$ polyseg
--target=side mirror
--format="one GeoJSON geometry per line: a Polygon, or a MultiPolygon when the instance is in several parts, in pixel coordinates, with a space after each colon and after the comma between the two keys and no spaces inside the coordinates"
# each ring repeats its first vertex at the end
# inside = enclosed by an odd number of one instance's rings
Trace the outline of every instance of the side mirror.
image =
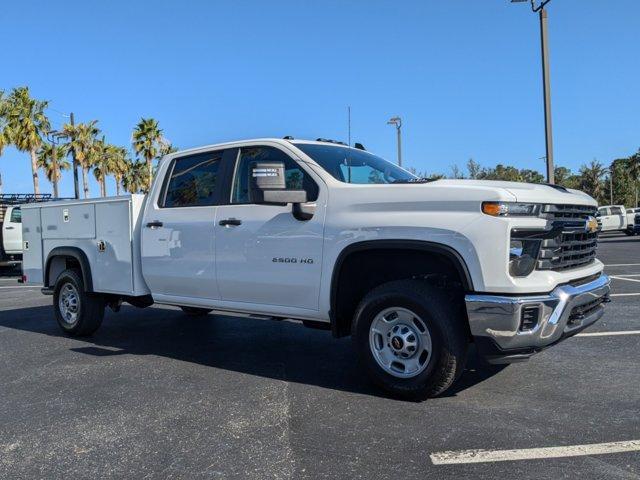
{"type": "Polygon", "coordinates": [[[286,190],[285,173],[285,167],[283,162],[257,162],[252,166],[251,173],[251,195],[253,203],[270,204],[298,204],[307,202],[307,195],[305,190],[286,190]]]}

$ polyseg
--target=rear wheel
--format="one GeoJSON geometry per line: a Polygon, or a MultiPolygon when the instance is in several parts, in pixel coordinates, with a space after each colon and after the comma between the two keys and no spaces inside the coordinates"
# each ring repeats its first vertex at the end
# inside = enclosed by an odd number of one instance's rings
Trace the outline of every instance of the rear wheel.
{"type": "Polygon", "coordinates": [[[352,329],[352,339],[361,360],[373,381],[384,389],[399,397],[414,399],[421,399],[439,395],[449,388],[461,375],[465,365],[468,341],[463,315],[460,307],[451,297],[441,290],[419,280],[392,281],[374,289],[362,300],[356,312],[352,329]]]}
{"type": "Polygon", "coordinates": [[[105,300],[99,295],[86,292],[82,278],[76,270],[69,269],[61,273],[56,282],[54,292],[53,301],[56,319],[61,329],[66,333],[73,336],[87,336],[93,334],[101,325],[104,316],[105,300]]]}
{"type": "Polygon", "coordinates": [[[205,316],[209,314],[212,310],[212,309],[201,308],[185,306],[180,307],[185,314],[189,316],[205,316]]]}

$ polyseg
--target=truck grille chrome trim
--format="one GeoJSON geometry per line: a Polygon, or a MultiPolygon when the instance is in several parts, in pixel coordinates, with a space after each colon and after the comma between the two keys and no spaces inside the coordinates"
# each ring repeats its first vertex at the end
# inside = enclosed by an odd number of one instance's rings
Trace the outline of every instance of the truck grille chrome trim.
{"type": "Polygon", "coordinates": [[[595,259],[597,247],[598,233],[585,231],[585,221],[596,214],[597,207],[576,205],[559,205],[549,204],[543,206],[542,217],[551,221],[552,231],[556,233],[554,237],[543,239],[536,266],[536,270],[546,270],[561,271],[579,267],[592,263],[595,259]]]}
{"type": "Polygon", "coordinates": [[[469,294],[465,298],[471,333],[475,338],[487,339],[493,342],[504,352],[526,349],[535,352],[579,331],[596,322],[604,312],[603,303],[607,302],[610,290],[610,281],[607,275],[603,274],[587,283],[575,286],[568,284],[559,286],[546,295],[518,296],[483,295],[469,294]],[[539,318],[537,324],[530,329],[522,330],[521,325],[524,309],[539,307],[539,318]]]}

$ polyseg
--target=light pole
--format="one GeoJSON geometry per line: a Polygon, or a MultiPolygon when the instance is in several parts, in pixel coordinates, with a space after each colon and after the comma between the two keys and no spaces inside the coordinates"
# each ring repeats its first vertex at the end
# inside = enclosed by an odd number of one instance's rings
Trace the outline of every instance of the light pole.
{"type": "Polygon", "coordinates": [[[399,116],[394,116],[386,123],[390,125],[395,125],[397,132],[397,156],[398,166],[402,166],[401,143],[401,131],[402,121],[399,116]]]}
{"type": "Polygon", "coordinates": [[[607,173],[609,174],[610,186],[610,205],[613,205],[613,172],[612,168],[605,168],[607,169],[603,169],[603,173],[607,173]]]}
{"type": "MultiPolygon", "coordinates": [[[[547,15],[547,11],[544,7],[552,0],[541,0],[538,5],[535,0],[530,0],[532,11],[539,14],[540,26],[542,65],[543,86],[544,106],[545,130],[545,140],[547,164],[547,181],[551,184],[555,184],[554,173],[553,144],[552,133],[551,104],[551,97],[549,65],[547,15]]],[[[512,3],[522,3],[529,0],[511,0],[512,3]]]]}

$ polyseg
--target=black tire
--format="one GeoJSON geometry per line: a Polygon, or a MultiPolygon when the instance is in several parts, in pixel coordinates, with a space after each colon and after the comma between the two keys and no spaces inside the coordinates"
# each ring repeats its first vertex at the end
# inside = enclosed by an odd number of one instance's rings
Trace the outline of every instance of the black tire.
{"type": "Polygon", "coordinates": [[[86,292],[82,278],[78,271],[69,269],[61,273],[58,277],[56,281],[53,298],[53,303],[56,319],[61,329],[67,334],[71,336],[88,336],[94,333],[100,326],[103,320],[105,307],[105,303],[104,299],[101,295],[86,292]],[[73,289],[72,294],[77,294],[77,307],[75,310],[75,316],[73,319],[67,318],[61,309],[61,296],[65,299],[63,292],[69,285],[69,290],[73,289]]]}
{"type": "Polygon", "coordinates": [[[194,307],[186,306],[181,306],[182,311],[187,315],[196,317],[199,316],[205,316],[209,314],[212,310],[212,309],[194,307]]]}
{"type": "Polygon", "coordinates": [[[419,280],[402,280],[387,283],[375,288],[364,297],[356,310],[352,327],[352,340],[361,362],[374,383],[397,397],[414,400],[420,400],[441,394],[457,381],[464,369],[469,342],[467,329],[461,303],[442,290],[419,280]],[[378,314],[392,307],[407,309],[419,316],[426,327],[431,338],[431,355],[422,371],[411,378],[399,378],[386,371],[375,358],[370,345],[370,330],[372,323],[378,314]]]}

